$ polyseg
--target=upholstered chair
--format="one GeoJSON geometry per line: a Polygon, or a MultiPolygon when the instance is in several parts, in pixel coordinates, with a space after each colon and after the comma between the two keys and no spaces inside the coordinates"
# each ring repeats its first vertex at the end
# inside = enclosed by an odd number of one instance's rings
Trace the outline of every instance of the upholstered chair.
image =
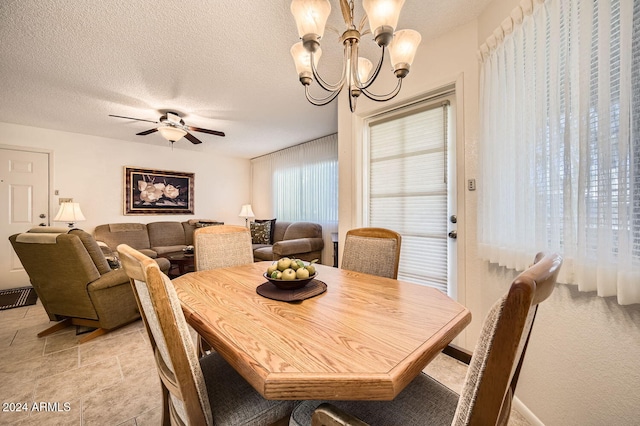
{"type": "MultiPolygon", "coordinates": [[[[508,422],[512,401],[539,303],[547,299],[553,291],[562,262],[561,256],[537,254],[534,265],[516,277],[506,295],[499,299],[490,310],[484,322],[476,348],[470,359],[470,363],[461,394],[456,393],[425,374],[419,374],[393,401],[383,402],[336,401],[329,402],[306,401],[293,410],[290,426],[305,425],[404,425],[504,425],[508,422]]],[[[449,350],[451,354],[458,353],[468,360],[463,350],[449,350]]]]}
{"type": "MultiPolygon", "coordinates": [[[[59,323],[39,333],[37,337],[43,337],[71,325],[88,327],[97,329],[79,338],[79,342],[82,343],[140,318],[127,275],[122,269],[112,270],[97,242],[90,234],[78,229],[50,227],[36,227],[25,233],[12,235],[9,239],[50,319],[59,323]]],[[[170,262],[162,258],[163,267],[167,270],[170,262]]]]}
{"type": "Polygon", "coordinates": [[[270,425],[287,418],[295,403],[291,401],[267,401],[257,392],[216,352],[199,359],[175,290],[169,279],[150,258],[124,244],[117,247],[119,255],[133,287],[155,356],[158,373],[161,379],[163,404],[163,424],[184,425],[270,425]]]}
{"type": "Polygon", "coordinates": [[[366,273],[378,276],[397,279],[401,244],[401,236],[397,232],[382,228],[357,228],[347,232],[342,258],[341,268],[352,271],[366,273]]]}
{"type": "Polygon", "coordinates": [[[195,269],[198,271],[226,267],[236,266],[246,264],[250,264],[254,262],[250,231],[245,227],[229,225],[221,225],[217,226],[211,226],[195,229],[194,235],[195,269]]]}

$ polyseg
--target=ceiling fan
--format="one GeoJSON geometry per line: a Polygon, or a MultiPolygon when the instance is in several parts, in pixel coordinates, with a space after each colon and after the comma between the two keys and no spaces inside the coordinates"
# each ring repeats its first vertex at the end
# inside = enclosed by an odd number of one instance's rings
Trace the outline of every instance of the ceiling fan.
{"type": "Polygon", "coordinates": [[[159,118],[159,121],[154,121],[143,119],[114,115],[108,115],[111,117],[142,121],[160,124],[160,126],[135,134],[143,136],[159,131],[162,136],[173,144],[175,142],[181,138],[184,137],[194,144],[199,144],[203,142],[188,132],[200,132],[214,135],[224,137],[225,133],[220,131],[212,130],[191,126],[187,126],[181,117],[176,112],[167,112],[159,118]]]}

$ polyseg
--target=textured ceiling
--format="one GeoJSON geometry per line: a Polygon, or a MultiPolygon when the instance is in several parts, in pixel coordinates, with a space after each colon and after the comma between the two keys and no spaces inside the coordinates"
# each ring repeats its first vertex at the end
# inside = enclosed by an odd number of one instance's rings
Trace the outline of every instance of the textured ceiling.
{"type": "MultiPolygon", "coordinates": [[[[249,158],[329,134],[337,131],[337,103],[315,108],[306,101],[289,53],[290,46],[298,41],[294,22],[289,10],[290,0],[253,1],[221,0],[153,1],[92,0],[0,0],[0,121],[155,145],[168,144],[157,133],[137,137],[135,133],[151,128],[154,124],[113,118],[109,114],[157,120],[164,110],[180,112],[188,125],[224,131],[225,138],[195,132],[204,143],[196,147],[184,139],[175,144],[175,149],[187,149],[249,158]]],[[[423,42],[475,18],[490,0],[406,0],[398,28],[414,28],[422,34],[423,42]]],[[[321,66],[330,76],[338,74],[342,54],[337,43],[323,43],[321,66]]],[[[330,24],[341,30],[343,25],[338,0],[332,0],[330,24]]],[[[360,1],[356,1],[356,21],[362,16],[360,1]]]]}

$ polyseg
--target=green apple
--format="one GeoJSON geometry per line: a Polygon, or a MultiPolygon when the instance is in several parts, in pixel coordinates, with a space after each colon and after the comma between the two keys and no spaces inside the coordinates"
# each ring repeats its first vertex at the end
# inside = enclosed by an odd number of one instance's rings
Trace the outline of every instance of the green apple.
{"type": "Polygon", "coordinates": [[[267,268],[267,273],[270,277],[274,271],[278,270],[278,264],[279,263],[275,262],[267,268]]]}
{"type": "Polygon", "coordinates": [[[316,269],[314,264],[313,263],[306,266],[306,270],[307,270],[310,276],[315,274],[316,273],[316,269]]]}
{"type": "Polygon", "coordinates": [[[277,267],[278,270],[283,271],[291,266],[291,259],[287,258],[289,257],[285,257],[278,260],[277,267]]]}
{"type": "Polygon", "coordinates": [[[301,267],[296,270],[296,278],[299,279],[304,279],[309,278],[310,273],[309,272],[306,268],[302,267],[301,267]]]}
{"type": "Polygon", "coordinates": [[[301,260],[297,259],[292,259],[291,265],[290,267],[295,270],[297,271],[300,268],[304,267],[304,263],[301,260]]]}
{"type": "Polygon", "coordinates": [[[288,268],[283,271],[282,272],[282,279],[285,280],[295,280],[296,278],[296,273],[293,269],[289,268],[288,268]]]}
{"type": "Polygon", "coordinates": [[[282,279],[282,272],[277,270],[274,270],[270,275],[271,278],[276,279],[282,279]]]}

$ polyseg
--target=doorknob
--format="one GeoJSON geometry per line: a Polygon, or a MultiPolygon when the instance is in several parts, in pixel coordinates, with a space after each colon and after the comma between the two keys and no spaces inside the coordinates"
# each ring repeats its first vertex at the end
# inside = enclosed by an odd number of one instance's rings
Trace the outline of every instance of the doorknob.
{"type": "Polygon", "coordinates": [[[457,216],[455,215],[451,215],[449,219],[451,223],[457,223],[457,216]]]}
{"type": "Polygon", "coordinates": [[[42,227],[47,226],[45,223],[40,223],[39,226],[42,227]]]}
{"type": "Polygon", "coordinates": [[[457,239],[457,231],[453,230],[448,233],[448,237],[452,239],[457,239]]]}
{"type": "Polygon", "coordinates": [[[41,218],[45,218],[46,216],[46,215],[42,213],[38,216],[41,218]]]}

